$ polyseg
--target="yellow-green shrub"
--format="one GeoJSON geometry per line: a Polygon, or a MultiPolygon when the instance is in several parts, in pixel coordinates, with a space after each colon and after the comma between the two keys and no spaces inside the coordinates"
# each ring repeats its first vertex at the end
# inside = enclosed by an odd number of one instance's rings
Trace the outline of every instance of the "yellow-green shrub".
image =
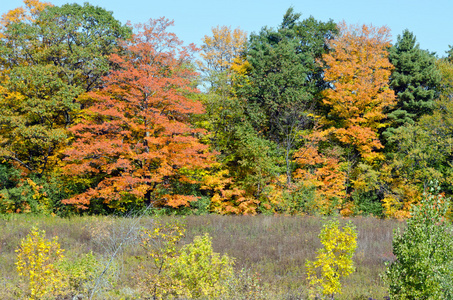
{"type": "Polygon", "coordinates": [[[215,297],[228,293],[228,282],[234,277],[233,259],[225,255],[221,256],[213,251],[210,235],[196,236],[192,242],[179,249],[177,245],[183,236],[186,229],[177,222],[164,224],[157,223],[153,230],[142,229],[141,236],[141,244],[147,254],[147,260],[142,264],[143,274],[139,275],[143,293],[155,299],[168,299],[184,297],[186,298],[215,297]]]}
{"type": "MultiPolygon", "coordinates": [[[[71,260],[66,259],[61,261],[57,266],[63,275],[67,283],[67,287],[64,294],[73,296],[78,295],[82,295],[88,298],[88,296],[92,289],[97,278],[101,273],[104,266],[95,256],[92,252],[90,252],[71,260]]],[[[112,274],[112,268],[109,273],[103,276],[111,280],[112,274]]]]}
{"type": "Polygon", "coordinates": [[[144,274],[139,274],[139,279],[141,284],[141,288],[146,295],[150,295],[155,299],[166,299],[183,294],[183,287],[166,272],[171,266],[171,259],[178,255],[177,245],[185,233],[185,229],[181,224],[174,222],[163,224],[157,222],[153,229],[141,229],[141,245],[147,253],[147,260],[150,264],[149,268],[145,269],[146,266],[142,265],[141,268],[144,269],[144,274]]]}
{"type": "Polygon", "coordinates": [[[217,253],[213,252],[211,238],[207,233],[203,236],[196,236],[193,242],[184,246],[180,251],[179,255],[175,257],[171,260],[169,271],[169,276],[175,279],[179,282],[180,286],[184,287],[184,296],[192,298],[207,297],[211,298],[219,296],[227,292],[227,280],[235,275],[233,268],[234,260],[226,255],[221,256],[217,253]]]}
{"type": "Polygon", "coordinates": [[[19,275],[22,279],[24,284],[23,288],[26,295],[30,299],[47,299],[56,297],[64,287],[64,283],[62,275],[56,267],[56,265],[63,257],[63,250],[58,242],[58,236],[51,240],[46,239],[44,230],[39,230],[34,226],[31,231],[21,242],[20,248],[16,250],[17,254],[17,260],[16,265],[19,275]]]}
{"type": "Polygon", "coordinates": [[[317,250],[317,254],[316,261],[306,261],[307,274],[310,287],[310,296],[318,298],[327,297],[334,299],[334,294],[341,293],[341,287],[340,278],[350,275],[355,270],[352,259],[357,245],[357,233],[353,225],[349,223],[341,229],[338,221],[329,221],[324,225],[319,237],[324,247],[317,250]]]}

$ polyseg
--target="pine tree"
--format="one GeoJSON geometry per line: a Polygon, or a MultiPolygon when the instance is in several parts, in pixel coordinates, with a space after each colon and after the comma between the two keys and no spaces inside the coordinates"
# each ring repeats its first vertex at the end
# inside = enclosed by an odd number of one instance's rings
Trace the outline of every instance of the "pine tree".
{"type": "Polygon", "coordinates": [[[256,131],[264,138],[276,144],[284,160],[284,166],[288,185],[291,181],[291,174],[294,168],[291,158],[298,142],[298,134],[301,129],[312,125],[312,114],[316,105],[318,97],[325,84],[322,78],[322,71],[318,60],[327,49],[326,41],[332,38],[337,29],[332,20],[326,23],[317,21],[312,17],[304,20],[299,20],[301,14],[295,13],[290,7],[284,16],[281,24],[278,29],[264,27],[258,34],[251,34],[247,55],[250,69],[246,76],[248,84],[237,87],[237,95],[247,99],[246,113],[256,131]]]}
{"type": "Polygon", "coordinates": [[[431,113],[434,107],[434,100],[437,95],[437,88],[440,83],[441,77],[439,72],[435,64],[435,58],[434,54],[420,48],[413,33],[406,29],[403,34],[398,36],[397,43],[389,49],[389,56],[390,62],[396,67],[392,73],[390,85],[397,96],[397,104],[388,114],[389,119],[393,121],[393,125],[383,134],[387,138],[393,135],[395,128],[408,124],[414,124],[423,115],[431,113]]]}

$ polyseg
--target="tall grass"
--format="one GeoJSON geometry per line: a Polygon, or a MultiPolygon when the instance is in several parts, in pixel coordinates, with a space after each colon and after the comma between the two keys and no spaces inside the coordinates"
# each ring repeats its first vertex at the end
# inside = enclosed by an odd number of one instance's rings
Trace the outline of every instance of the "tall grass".
{"type": "MultiPolygon", "coordinates": [[[[214,252],[225,253],[236,259],[236,269],[245,269],[251,273],[258,273],[262,284],[271,299],[307,299],[305,276],[305,261],[315,259],[316,249],[321,246],[318,237],[323,221],[321,217],[253,216],[233,216],[207,215],[205,216],[161,217],[163,223],[177,217],[188,228],[183,243],[190,243],[195,236],[209,233],[213,238],[214,252]]],[[[138,258],[144,254],[138,243],[138,231],[126,236],[137,220],[132,218],[102,217],[76,217],[68,219],[53,217],[37,217],[26,215],[13,215],[9,218],[0,220],[0,299],[15,299],[12,292],[19,281],[14,264],[16,257],[14,250],[18,248],[21,239],[25,237],[34,225],[46,231],[48,239],[57,235],[62,248],[66,249],[65,253],[69,260],[91,251],[106,263],[122,242],[123,246],[115,259],[115,285],[102,287],[97,295],[97,299],[139,299],[137,292],[138,278],[140,274],[138,266],[141,262],[138,258]]],[[[343,293],[338,299],[382,299],[387,295],[385,287],[379,276],[385,269],[385,262],[393,259],[391,246],[393,229],[404,224],[394,220],[382,220],[369,217],[358,217],[350,220],[356,225],[358,232],[358,247],[354,259],[357,271],[343,282],[343,293]]],[[[152,228],[154,218],[146,217],[139,220],[138,227],[152,228]]]]}

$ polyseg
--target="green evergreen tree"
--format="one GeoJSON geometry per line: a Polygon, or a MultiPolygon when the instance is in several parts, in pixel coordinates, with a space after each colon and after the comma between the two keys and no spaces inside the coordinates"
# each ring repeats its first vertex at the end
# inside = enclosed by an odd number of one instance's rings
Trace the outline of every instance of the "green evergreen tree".
{"type": "Polygon", "coordinates": [[[238,85],[237,92],[238,96],[247,100],[246,113],[254,128],[264,138],[273,142],[278,145],[284,160],[284,168],[287,175],[287,182],[290,183],[292,170],[291,156],[297,144],[297,137],[300,131],[313,123],[310,114],[314,111],[319,93],[325,85],[322,79],[322,70],[317,61],[327,49],[326,40],[332,38],[337,26],[331,21],[326,23],[317,21],[312,17],[302,21],[298,20],[302,14],[296,13],[290,7],[284,16],[282,24],[276,29],[265,27],[257,34],[251,34],[247,55],[247,60],[250,64],[250,68],[245,79],[248,84],[238,85]]]}
{"type": "Polygon", "coordinates": [[[449,45],[449,49],[450,50],[446,51],[447,55],[447,60],[451,62],[453,61],[453,46],[449,45]]]}
{"type": "Polygon", "coordinates": [[[389,56],[390,62],[396,67],[392,73],[390,85],[397,96],[397,104],[388,114],[388,118],[393,122],[392,126],[385,131],[384,136],[388,138],[395,133],[395,128],[408,124],[414,124],[421,116],[431,113],[434,107],[434,101],[438,93],[437,89],[440,83],[441,77],[435,63],[436,61],[434,54],[420,48],[413,33],[406,29],[403,34],[398,36],[396,44],[389,49],[389,56]]]}
{"type": "Polygon", "coordinates": [[[331,38],[336,30],[336,26],[331,20],[327,23],[319,22],[312,17],[299,22],[301,14],[295,13],[291,7],[284,16],[282,24],[276,29],[265,27],[258,34],[251,34],[247,56],[247,60],[250,64],[250,72],[246,75],[251,84],[241,86],[238,91],[240,95],[248,99],[248,113],[254,124],[255,128],[260,131],[269,139],[278,143],[282,141],[286,134],[283,127],[291,126],[294,122],[298,123],[306,121],[305,114],[312,111],[315,104],[316,96],[323,85],[321,77],[321,69],[317,62],[326,49],[325,40],[331,38]]]}

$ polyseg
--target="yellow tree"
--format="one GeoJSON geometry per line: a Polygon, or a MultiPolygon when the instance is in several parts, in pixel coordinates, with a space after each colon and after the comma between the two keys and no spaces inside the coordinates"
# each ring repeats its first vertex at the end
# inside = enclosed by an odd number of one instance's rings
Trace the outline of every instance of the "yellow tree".
{"type": "Polygon", "coordinates": [[[238,63],[238,58],[242,56],[246,48],[247,34],[239,28],[232,30],[231,27],[224,26],[220,27],[218,26],[212,28],[212,36],[204,35],[201,56],[205,62],[200,66],[203,71],[208,71],[223,72],[230,69],[235,63],[238,63]]]}
{"type": "Polygon", "coordinates": [[[307,277],[310,287],[310,296],[316,299],[324,298],[329,299],[335,299],[335,294],[341,294],[341,287],[340,278],[348,276],[354,272],[354,263],[352,259],[357,246],[357,231],[354,225],[349,223],[341,228],[338,221],[331,220],[324,225],[319,237],[324,247],[317,250],[317,261],[306,261],[307,277]]]}
{"type": "MultiPolygon", "coordinates": [[[[360,26],[355,25],[349,26],[343,22],[338,25],[339,32],[335,38],[327,42],[331,51],[322,55],[321,62],[324,68],[324,79],[330,87],[322,92],[322,103],[325,107],[326,115],[320,122],[325,131],[329,131],[330,144],[324,144],[324,149],[314,150],[328,154],[333,144],[338,144],[344,149],[326,161],[330,154],[322,161],[308,160],[316,164],[316,168],[322,168],[316,171],[317,177],[317,182],[330,182],[329,174],[336,174],[336,185],[329,184],[318,187],[318,191],[333,195],[332,199],[344,200],[334,203],[326,197],[328,207],[336,207],[344,214],[348,215],[354,211],[352,203],[348,201],[353,194],[350,193],[355,192],[365,184],[359,175],[364,166],[374,169],[379,161],[383,159],[383,155],[379,150],[384,148],[379,139],[379,130],[386,125],[384,121],[386,117],[385,110],[395,104],[395,96],[388,84],[393,66],[389,61],[387,49],[390,45],[390,33],[387,27],[378,28],[366,25],[360,26]]],[[[302,164],[302,170],[307,168],[302,164]]]]}
{"type": "Polygon", "coordinates": [[[369,162],[382,158],[382,154],[375,152],[383,147],[378,137],[378,129],[383,126],[382,121],[386,116],[383,110],[395,104],[395,96],[393,91],[389,89],[388,82],[393,67],[389,61],[387,49],[390,45],[390,30],[386,27],[377,28],[372,26],[347,26],[344,22],[339,24],[340,32],[336,39],[330,41],[329,44],[333,51],[323,55],[323,60],[325,69],[324,78],[330,84],[331,88],[324,91],[323,103],[330,108],[329,117],[325,122],[332,124],[337,128],[335,134],[336,138],[342,143],[351,147],[364,159],[369,162]]]}
{"type": "MultiPolygon", "coordinates": [[[[15,23],[16,25],[23,24],[30,24],[35,23],[40,13],[48,7],[54,6],[48,2],[41,2],[38,0],[24,0],[25,7],[21,6],[11,10],[1,16],[0,21],[0,40],[3,46],[8,46],[16,49],[20,48],[15,42],[15,38],[10,29],[15,23]]],[[[7,76],[10,72],[11,65],[17,64],[28,65],[27,62],[26,56],[18,57],[12,62],[5,58],[5,48],[1,51],[4,52],[0,57],[1,64],[7,68],[2,68],[1,73],[2,77],[7,76]]],[[[25,35],[23,31],[21,35],[25,35]]],[[[3,86],[7,84],[2,84],[3,86]]]]}
{"type": "MultiPolygon", "coordinates": [[[[212,27],[212,36],[204,36],[200,54],[202,60],[199,64],[199,68],[204,74],[208,92],[204,100],[206,109],[204,126],[211,132],[208,137],[213,148],[217,150],[219,154],[217,158],[218,164],[214,164],[210,173],[205,176],[203,188],[212,196],[210,209],[215,212],[223,214],[255,214],[259,201],[252,196],[254,189],[247,190],[242,183],[246,177],[261,174],[262,161],[268,158],[259,150],[252,153],[247,150],[249,144],[257,141],[258,137],[245,123],[243,102],[235,96],[233,88],[233,80],[245,74],[248,64],[245,59],[245,54],[247,39],[247,34],[239,28],[233,29],[227,26],[212,27]],[[243,161],[240,168],[238,161],[243,161]],[[253,154],[259,154],[258,158],[253,154]]],[[[262,149],[259,145],[254,149],[262,149]]]]}
{"type": "Polygon", "coordinates": [[[5,28],[16,22],[27,21],[33,22],[42,11],[48,6],[52,6],[52,4],[48,2],[41,2],[38,0],[24,0],[25,7],[19,7],[9,11],[7,13],[3,14],[0,20],[0,37],[2,38],[4,37],[3,33],[5,28]]]}

